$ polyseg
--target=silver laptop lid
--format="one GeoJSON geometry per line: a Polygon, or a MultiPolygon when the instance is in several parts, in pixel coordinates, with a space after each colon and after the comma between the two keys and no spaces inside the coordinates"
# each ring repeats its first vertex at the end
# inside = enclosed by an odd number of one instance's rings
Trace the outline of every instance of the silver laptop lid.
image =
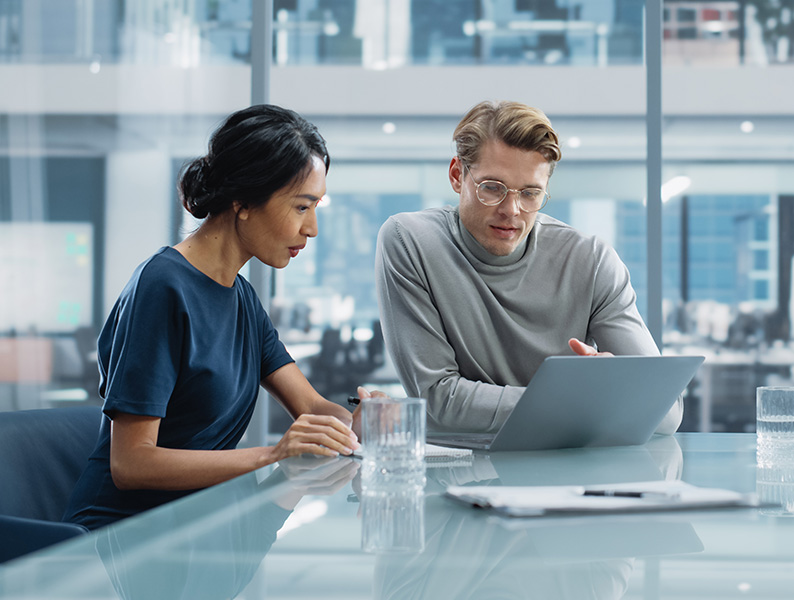
{"type": "Polygon", "coordinates": [[[703,360],[703,356],[624,356],[608,357],[554,356],[545,359],[512,412],[490,446],[490,450],[529,450],[579,447],[635,445],[646,443],[692,378],[703,360]]]}

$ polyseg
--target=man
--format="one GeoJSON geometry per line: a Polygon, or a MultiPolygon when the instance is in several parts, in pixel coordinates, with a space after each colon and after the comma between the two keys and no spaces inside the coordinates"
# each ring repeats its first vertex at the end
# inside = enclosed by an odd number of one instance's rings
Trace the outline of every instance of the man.
{"type": "MultiPolygon", "coordinates": [[[[450,162],[449,179],[460,205],[395,215],[386,222],[379,233],[376,261],[376,285],[385,340],[407,394],[428,400],[428,428],[437,431],[497,431],[512,410],[532,376],[547,356],[574,352],[585,355],[658,355],[658,350],[635,305],[636,296],[626,268],[612,247],[538,211],[547,202],[549,179],[561,154],[558,137],[543,112],[516,102],[482,102],[470,110],[454,131],[457,153],[450,162]]],[[[682,402],[680,398],[656,431],[673,434],[682,419],[682,402]]]]}

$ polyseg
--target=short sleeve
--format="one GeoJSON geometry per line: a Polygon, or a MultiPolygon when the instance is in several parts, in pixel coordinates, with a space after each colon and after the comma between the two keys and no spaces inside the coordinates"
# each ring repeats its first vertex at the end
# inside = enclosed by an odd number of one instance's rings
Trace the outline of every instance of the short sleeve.
{"type": "Polygon", "coordinates": [[[133,278],[117,302],[99,337],[98,344],[101,376],[100,391],[105,400],[103,410],[107,414],[117,411],[138,415],[165,417],[167,406],[178,376],[183,335],[177,293],[166,284],[149,275],[144,264],[139,278],[133,278]]]}
{"type": "Polygon", "coordinates": [[[265,378],[283,366],[294,361],[286,349],[269,317],[262,308],[264,318],[262,325],[262,348],[261,379],[265,378]]]}

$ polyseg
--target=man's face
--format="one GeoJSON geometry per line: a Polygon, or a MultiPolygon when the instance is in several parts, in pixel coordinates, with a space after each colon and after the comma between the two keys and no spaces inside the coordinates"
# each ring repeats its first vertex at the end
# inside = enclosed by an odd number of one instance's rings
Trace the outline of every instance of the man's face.
{"type": "Polygon", "coordinates": [[[490,140],[482,146],[478,163],[469,165],[466,170],[458,157],[452,159],[449,170],[449,178],[454,191],[460,195],[460,215],[463,225],[486,250],[496,256],[508,256],[527,237],[535,223],[537,212],[523,212],[519,209],[516,192],[509,191],[505,199],[496,206],[484,206],[476,196],[477,181],[490,180],[502,182],[510,189],[540,188],[546,190],[551,172],[551,165],[539,152],[517,149],[497,140],[490,140]]]}

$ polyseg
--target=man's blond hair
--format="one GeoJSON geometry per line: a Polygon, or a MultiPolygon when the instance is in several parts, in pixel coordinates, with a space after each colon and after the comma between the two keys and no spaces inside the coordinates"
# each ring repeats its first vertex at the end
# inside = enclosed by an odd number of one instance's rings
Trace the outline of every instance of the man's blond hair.
{"type": "Polygon", "coordinates": [[[549,161],[552,173],[557,162],[561,159],[562,155],[558,137],[546,115],[540,110],[518,102],[503,101],[499,102],[485,101],[475,106],[465,115],[456,128],[453,135],[458,155],[463,162],[470,165],[478,162],[481,148],[487,141],[494,140],[502,141],[509,146],[528,151],[537,151],[549,161]]]}

